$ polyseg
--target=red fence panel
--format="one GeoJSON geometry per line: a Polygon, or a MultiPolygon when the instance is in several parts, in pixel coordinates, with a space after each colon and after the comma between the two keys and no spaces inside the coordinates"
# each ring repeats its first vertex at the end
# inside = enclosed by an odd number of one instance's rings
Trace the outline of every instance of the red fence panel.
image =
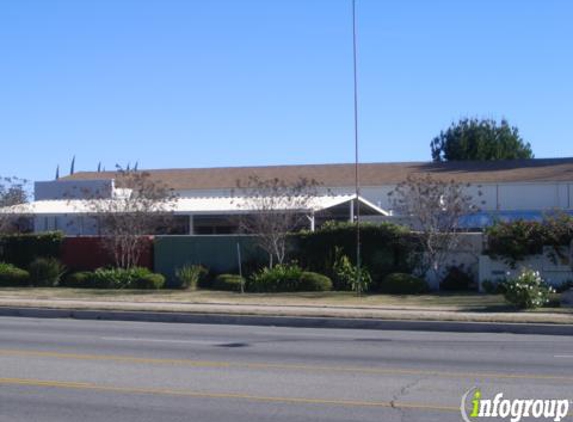
{"type": "MultiPolygon", "coordinates": [[[[100,237],[66,237],[63,242],[61,252],[61,260],[64,265],[72,271],[92,271],[101,267],[114,266],[114,262],[113,258],[103,246],[100,237]]],[[[145,237],[144,247],[138,265],[153,270],[153,237],[145,237]]]]}

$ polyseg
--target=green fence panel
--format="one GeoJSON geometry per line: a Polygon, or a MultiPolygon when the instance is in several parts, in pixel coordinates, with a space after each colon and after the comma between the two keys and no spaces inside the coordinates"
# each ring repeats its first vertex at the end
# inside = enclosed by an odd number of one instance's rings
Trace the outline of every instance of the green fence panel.
{"type": "Polygon", "coordinates": [[[154,270],[164,275],[167,279],[167,288],[176,286],[175,270],[187,264],[192,265],[196,264],[205,266],[213,273],[238,273],[239,266],[237,244],[240,248],[243,269],[247,270],[253,266],[253,262],[262,262],[266,260],[264,252],[256,246],[254,239],[250,236],[240,236],[196,235],[192,236],[156,236],[154,243],[154,270]]]}

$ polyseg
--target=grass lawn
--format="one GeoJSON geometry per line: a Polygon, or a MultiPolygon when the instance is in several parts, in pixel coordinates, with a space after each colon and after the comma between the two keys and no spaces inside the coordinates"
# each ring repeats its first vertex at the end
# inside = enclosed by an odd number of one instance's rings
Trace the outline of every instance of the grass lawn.
{"type": "MultiPolygon", "coordinates": [[[[0,288],[0,300],[5,299],[83,300],[146,303],[144,302],[165,303],[246,304],[257,305],[309,306],[329,306],[361,308],[423,308],[466,311],[497,312],[512,311],[501,295],[485,295],[472,292],[454,293],[435,293],[420,295],[398,295],[376,294],[357,297],[351,292],[319,292],[297,293],[249,294],[203,290],[195,291],[173,290],[114,290],[58,288],[5,288],[0,288]]],[[[572,312],[561,308],[559,312],[572,312]]],[[[543,308],[553,311],[559,308],[543,308]]]]}

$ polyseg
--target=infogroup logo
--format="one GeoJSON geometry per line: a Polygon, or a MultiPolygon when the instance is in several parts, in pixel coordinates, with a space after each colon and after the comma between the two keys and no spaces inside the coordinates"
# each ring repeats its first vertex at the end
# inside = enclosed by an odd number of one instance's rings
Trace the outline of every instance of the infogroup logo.
{"type": "Polygon", "coordinates": [[[570,399],[505,399],[504,394],[500,392],[495,394],[492,399],[485,399],[480,389],[474,387],[466,392],[462,397],[460,409],[464,422],[472,422],[480,419],[495,418],[503,420],[507,419],[512,422],[519,422],[524,418],[532,418],[557,422],[561,421],[568,415],[570,404],[570,399]]]}

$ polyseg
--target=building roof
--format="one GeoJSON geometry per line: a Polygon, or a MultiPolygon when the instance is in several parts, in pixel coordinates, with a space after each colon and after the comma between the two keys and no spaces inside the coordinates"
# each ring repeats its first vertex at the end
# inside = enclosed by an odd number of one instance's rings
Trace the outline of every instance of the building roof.
{"type": "MultiPolygon", "coordinates": [[[[375,186],[398,183],[405,180],[410,174],[430,174],[437,178],[467,183],[539,182],[573,181],[573,158],[552,158],[545,159],[490,161],[485,162],[469,161],[448,162],[372,163],[360,164],[360,182],[362,186],[375,186]]],[[[263,179],[278,178],[287,182],[295,182],[301,177],[314,180],[330,187],[350,187],[354,185],[355,175],[354,164],[319,164],[315,165],[297,165],[250,167],[193,168],[185,169],[165,169],[147,170],[153,178],[164,183],[177,190],[208,189],[223,189],[236,188],[238,180],[245,182],[251,176],[255,175],[263,179]]],[[[116,172],[78,172],[73,175],[64,177],[60,180],[87,180],[110,179],[115,178],[116,172]]]]}
{"type": "MultiPolygon", "coordinates": [[[[52,215],[93,214],[100,210],[112,210],[120,213],[122,201],[115,199],[90,200],[82,200],[78,199],[66,200],[43,200],[17,205],[10,207],[0,208],[0,214],[33,215],[52,215]],[[120,201],[117,206],[106,206],[105,202],[120,201]],[[103,205],[92,204],[95,202],[103,203],[103,205]]],[[[207,215],[252,213],[256,208],[257,203],[244,197],[195,197],[191,198],[178,198],[174,201],[173,206],[167,207],[176,214],[202,214],[207,215]]],[[[305,209],[299,211],[312,211],[317,212],[342,205],[356,198],[356,194],[346,195],[322,195],[311,198],[305,209]]],[[[383,210],[374,204],[359,196],[360,203],[373,214],[388,215],[387,211],[383,210]]],[[[298,210],[298,205],[290,202],[279,208],[285,210],[298,210]]]]}

